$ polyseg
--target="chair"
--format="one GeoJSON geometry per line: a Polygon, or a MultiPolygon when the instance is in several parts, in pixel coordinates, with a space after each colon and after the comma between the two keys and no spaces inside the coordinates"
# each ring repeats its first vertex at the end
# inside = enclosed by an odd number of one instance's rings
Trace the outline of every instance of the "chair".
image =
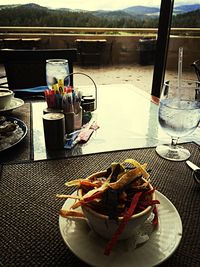
{"type": "MultiPolygon", "coordinates": [[[[46,86],[46,59],[54,59],[59,58],[68,59],[69,67],[69,72],[72,73],[73,71],[73,64],[77,59],[77,49],[62,49],[34,50],[30,50],[0,49],[0,63],[3,63],[5,69],[8,87],[12,90],[19,89],[31,88],[41,86],[46,86]]],[[[73,75],[70,80],[70,85],[73,85],[73,75]]],[[[5,82],[1,84],[0,83],[0,87],[5,88],[5,82]]]]}
{"type": "Polygon", "coordinates": [[[96,40],[92,39],[91,40],[85,39],[77,39],[76,42],[77,47],[80,57],[81,65],[101,65],[103,62],[103,55],[105,51],[107,42],[105,39],[96,40]]]}
{"type": "Polygon", "coordinates": [[[194,69],[198,79],[200,82],[200,59],[195,61],[190,65],[194,68],[194,69]]]}

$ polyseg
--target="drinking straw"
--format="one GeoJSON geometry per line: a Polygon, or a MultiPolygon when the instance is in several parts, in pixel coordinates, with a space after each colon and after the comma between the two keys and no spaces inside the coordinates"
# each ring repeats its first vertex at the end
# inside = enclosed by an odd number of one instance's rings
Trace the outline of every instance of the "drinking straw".
{"type": "Polygon", "coordinates": [[[178,61],[178,88],[182,87],[181,86],[182,74],[182,70],[183,56],[183,47],[181,47],[179,48],[178,61]]]}

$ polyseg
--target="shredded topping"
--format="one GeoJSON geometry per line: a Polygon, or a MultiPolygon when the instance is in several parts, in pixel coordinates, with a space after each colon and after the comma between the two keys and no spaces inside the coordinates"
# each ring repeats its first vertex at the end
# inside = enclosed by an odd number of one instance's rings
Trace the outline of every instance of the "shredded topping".
{"type": "Polygon", "coordinates": [[[147,164],[141,164],[137,161],[133,159],[127,159],[120,163],[113,162],[110,167],[105,171],[100,172],[85,178],[74,180],[64,184],[68,187],[75,186],[82,190],[80,196],[66,195],[65,194],[57,195],[57,197],[66,199],[67,198],[75,198],[75,203],[71,206],[70,210],[61,210],[60,215],[64,217],[74,216],[77,217],[81,217],[85,215],[74,210],[81,206],[86,206],[101,214],[108,216],[110,220],[115,220],[117,221],[122,217],[118,228],[112,239],[108,243],[105,249],[105,255],[109,255],[112,248],[116,243],[119,237],[126,225],[129,219],[135,214],[139,213],[148,207],[153,205],[153,210],[156,215],[154,220],[152,223],[156,225],[158,223],[156,205],[160,202],[153,199],[152,195],[155,189],[150,186],[150,176],[147,170],[146,171],[147,164]]]}

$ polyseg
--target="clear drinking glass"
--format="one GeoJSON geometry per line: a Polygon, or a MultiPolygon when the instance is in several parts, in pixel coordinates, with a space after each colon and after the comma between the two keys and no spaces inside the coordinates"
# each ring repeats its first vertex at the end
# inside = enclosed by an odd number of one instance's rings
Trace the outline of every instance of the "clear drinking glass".
{"type": "Polygon", "coordinates": [[[200,83],[196,81],[184,81],[184,79],[178,87],[177,81],[169,81],[165,82],[163,88],[160,99],[158,117],[159,123],[162,128],[167,134],[171,136],[171,145],[158,145],[156,148],[156,152],[162,157],[169,160],[176,161],[180,161],[188,159],[190,156],[190,152],[186,149],[178,145],[177,144],[179,138],[191,134],[198,126],[200,119],[200,83]]]}
{"type": "Polygon", "coordinates": [[[69,69],[68,60],[64,59],[50,59],[46,60],[46,78],[47,84],[49,89],[53,89],[54,84],[55,85],[58,85],[59,81],[61,84],[62,82],[64,86],[69,86],[70,82],[70,77],[67,76],[71,73],[69,73],[69,69]]]}

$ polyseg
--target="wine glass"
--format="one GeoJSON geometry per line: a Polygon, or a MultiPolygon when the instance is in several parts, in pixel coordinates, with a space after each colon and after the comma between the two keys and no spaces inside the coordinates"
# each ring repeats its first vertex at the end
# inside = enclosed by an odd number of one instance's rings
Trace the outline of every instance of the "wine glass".
{"type": "Polygon", "coordinates": [[[59,89],[59,83],[62,87],[67,86],[71,85],[70,84],[69,70],[68,60],[66,59],[50,59],[46,60],[46,78],[47,84],[49,89],[54,89],[58,87],[59,89]]]}
{"type": "Polygon", "coordinates": [[[167,134],[171,136],[171,145],[158,145],[156,148],[156,152],[162,157],[169,160],[176,161],[182,161],[188,159],[190,156],[190,152],[186,149],[178,145],[177,144],[179,138],[184,136],[189,135],[197,128],[200,120],[200,82],[194,81],[188,81],[184,80],[178,85],[177,81],[168,81],[164,83],[163,88],[160,99],[159,107],[158,116],[159,123],[161,127],[167,134]]]}

